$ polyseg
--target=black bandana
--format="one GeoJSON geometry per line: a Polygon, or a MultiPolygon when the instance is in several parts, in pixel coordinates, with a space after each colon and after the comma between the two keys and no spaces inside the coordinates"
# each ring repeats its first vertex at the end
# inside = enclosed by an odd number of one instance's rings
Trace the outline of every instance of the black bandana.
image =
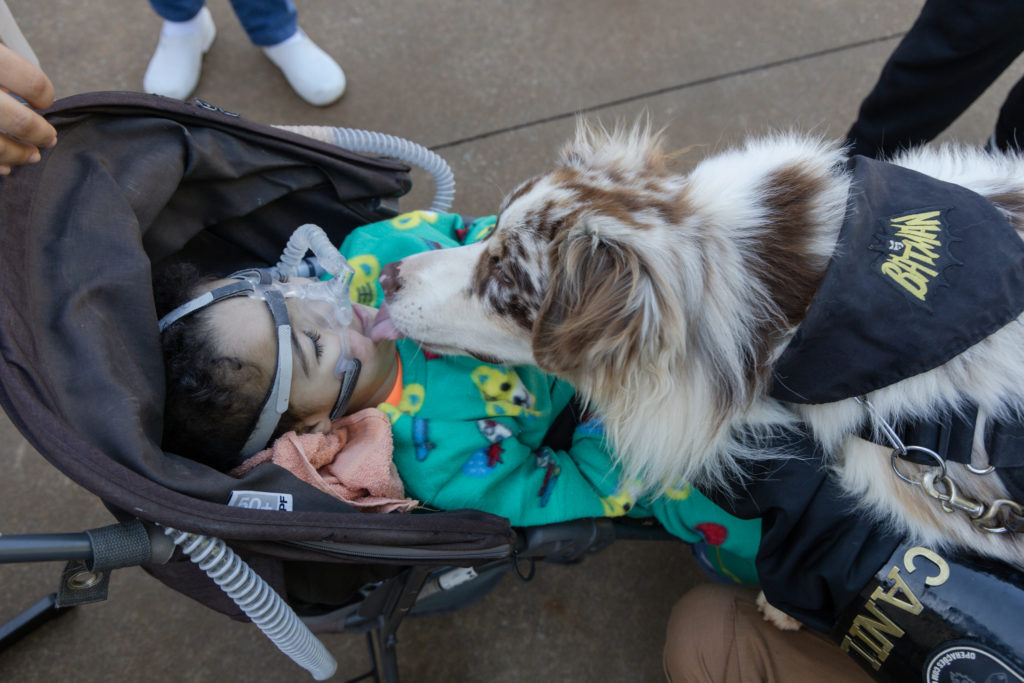
{"type": "Polygon", "coordinates": [[[795,403],[826,403],[862,395],[935,368],[1017,318],[1024,310],[1024,243],[1007,220],[988,200],[965,188],[936,180],[911,170],[859,156],[848,162],[853,177],[846,216],[832,260],[803,322],[773,370],[772,397],[795,403]]]}

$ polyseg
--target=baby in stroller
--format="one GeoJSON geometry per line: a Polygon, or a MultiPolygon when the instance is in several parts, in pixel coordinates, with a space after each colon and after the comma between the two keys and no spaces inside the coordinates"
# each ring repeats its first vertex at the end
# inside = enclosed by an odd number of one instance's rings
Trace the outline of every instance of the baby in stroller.
{"type": "Polygon", "coordinates": [[[339,418],[366,410],[382,410],[391,423],[394,463],[408,493],[431,507],[450,510],[471,508],[507,517],[514,526],[533,526],[589,517],[654,517],[671,533],[692,545],[699,562],[717,577],[730,582],[757,582],[754,561],[760,537],[760,521],[735,519],[684,482],[657,497],[639,498],[637,485],[623,477],[605,443],[600,422],[583,418],[563,444],[549,444],[548,434],[557,417],[572,407],[573,387],[532,367],[502,367],[467,357],[438,357],[409,340],[393,338],[374,307],[384,299],[378,280],[382,265],[422,250],[455,246],[485,238],[495,224],[494,216],[467,223],[457,215],[418,212],[357,228],[339,249],[352,269],[351,302],[335,300],[327,282],[292,277],[284,284],[265,272],[247,271],[222,279],[202,277],[196,269],[179,263],[157,274],[155,285],[167,379],[163,446],[172,452],[187,453],[224,472],[236,468],[287,433],[330,433],[339,418]]]}

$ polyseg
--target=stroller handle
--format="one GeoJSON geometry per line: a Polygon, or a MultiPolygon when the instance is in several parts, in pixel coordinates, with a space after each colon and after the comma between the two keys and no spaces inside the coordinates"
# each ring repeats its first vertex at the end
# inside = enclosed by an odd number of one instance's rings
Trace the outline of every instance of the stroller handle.
{"type": "Polygon", "coordinates": [[[0,537],[0,563],[5,564],[9,563],[40,562],[67,560],[79,560],[91,562],[93,555],[91,542],[88,535],[83,533],[41,534],[7,535],[0,537]]]}
{"type": "Polygon", "coordinates": [[[131,521],[98,528],[78,533],[0,535],[0,564],[9,563],[84,560],[91,572],[101,572],[119,568],[155,562],[163,565],[170,557],[174,547],[164,534],[136,519],[131,521]]]}

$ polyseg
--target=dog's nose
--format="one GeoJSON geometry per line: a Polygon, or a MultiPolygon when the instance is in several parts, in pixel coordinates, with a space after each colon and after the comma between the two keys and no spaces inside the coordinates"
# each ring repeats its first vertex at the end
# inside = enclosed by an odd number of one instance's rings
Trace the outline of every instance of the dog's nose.
{"type": "Polygon", "coordinates": [[[400,275],[400,261],[387,264],[382,270],[379,281],[386,296],[390,296],[401,289],[403,282],[400,275]]]}

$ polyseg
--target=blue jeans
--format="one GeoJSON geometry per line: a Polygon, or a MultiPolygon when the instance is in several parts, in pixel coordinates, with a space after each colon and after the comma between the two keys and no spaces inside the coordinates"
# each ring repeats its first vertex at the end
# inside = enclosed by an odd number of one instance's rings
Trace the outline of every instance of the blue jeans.
{"type": "MultiPolygon", "coordinates": [[[[231,0],[231,4],[243,27],[253,44],[259,46],[268,46],[277,44],[291,37],[298,29],[296,8],[291,0],[231,0]]],[[[157,15],[168,21],[183,22],[195,17],[205,4],[205,0],[149,0],[157,15]]]]}

